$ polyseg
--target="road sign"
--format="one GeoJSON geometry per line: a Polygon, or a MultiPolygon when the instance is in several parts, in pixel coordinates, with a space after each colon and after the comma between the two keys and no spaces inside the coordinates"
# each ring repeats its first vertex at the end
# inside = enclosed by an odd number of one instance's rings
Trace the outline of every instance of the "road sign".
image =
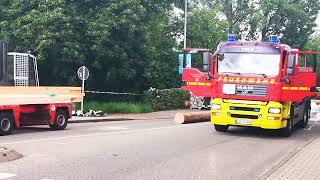
{"type": "MultiPolygon", "coordinates": [[[[89,76],[89,71],[85,66],[81,66],[78,70],[77,74],[78,74],[79,79],[83,80],[82,81],[82,93],[85,93],[85,80],[87,80],[89,76]]],[[[84,103],[82,99],[81,108],[82,113],[83,111],[83,105],[84,103]]]]}
{"type": "Polygon", "coordinates": [[[89,72],[88,68],[84,67],[86,66],[81,66],[78,70],[77,74],[78,74],[79,79],[83,80],[87,80],[89,76],[89,72]]]}

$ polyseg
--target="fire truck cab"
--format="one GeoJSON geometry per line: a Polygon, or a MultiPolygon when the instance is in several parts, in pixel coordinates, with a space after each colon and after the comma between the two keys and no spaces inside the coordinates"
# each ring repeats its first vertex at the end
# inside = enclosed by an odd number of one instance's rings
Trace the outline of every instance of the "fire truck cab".
{"type": "Polygon", "coordinates": [[[244,42],[236,41],[234,35],[228,35],[228,42],[223,42],[219,44],[216,51],[211,55],[203,56],[204,67],[203,69],[188,67],[184,66],[182,76],[183,85],[182,89],[189,91],[196,95],[200,96],[211,97],[211,121],[217,131],[224,132],[228,130],[229,126],[242,126],[257,127],[265,129],[280,129],[284,136],[290,136],[292,131],[293,126],[306,127],[310,116],[310,104],[311,100],[316,94],[316,52],[301,51],[297,49],[293,49],[287,45],[279,43],[278,36],[270,36],[270,42],[244,42]]]}

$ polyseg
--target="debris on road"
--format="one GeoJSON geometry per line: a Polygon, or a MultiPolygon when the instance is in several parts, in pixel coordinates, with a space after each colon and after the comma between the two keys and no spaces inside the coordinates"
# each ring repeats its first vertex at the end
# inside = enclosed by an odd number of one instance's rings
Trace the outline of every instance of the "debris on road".
{"type": "Polygon", "coordinates": [[[72,111],[72,116],[88,117],[106,117],[107,115],[107,113],[103,111],[98,110],[100,111],[89,110],[88,112],[83,112],[80,110],[77,111],[72,111]]]}
{"type": "Polygon", "coordinates": [[[205,111],[201,112],[197,112],[183,113],[177,113],[175,116],[175,122],[179,124],[193,123],[197,122],[201,122],[210,121],[210,111],[205,111]]]}
{"type": "Polygon", "coordinates": [[[3,162],[13,161],[18,159],[22,158],[22,155],[17,152],[14,150],[10,148],[5,147],[1,147],[0,145],[0,163],[3,162]]]}

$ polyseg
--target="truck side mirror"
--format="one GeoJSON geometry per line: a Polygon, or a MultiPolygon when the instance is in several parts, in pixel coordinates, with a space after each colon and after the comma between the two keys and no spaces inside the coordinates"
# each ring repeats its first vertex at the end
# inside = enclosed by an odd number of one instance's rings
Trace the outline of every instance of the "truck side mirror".
{"type": "Polygon", "coordinates": [[[219,61],[223,61],[224,59],[224,54],[220,53],[218,55],[218,59],[219,61]]]}
{"type": "Polygon", "coordinates": [[[294,69],[295,57],[294,55],[289,55],[288,58],[288,64],[287,68],[286,73],[288,76],[292,76],[294,74],[293,67],[294,69]]]}
{"type": "Polygon", "coordinates": [[[286,74],[289,76],[292,76],[293,74],[293,69],[291,68],[287,68],[286,74]]]}
{"type": "Polygon", "coordinates": [[[179,54],[179,58],[177,59],[179,59],[179,63],[178,70],[179,75],[181,75],[183,71],[183,64],[184,54],[179,54]]]}
{"type": "Polygon", "coordinates": [[[210,70],[210,52],[206,52],[204,53],[203,54],[203,71],[205,72],[209,72],[210,70]]]}
{"type": "Polygon", "coordinates": [[[320,91],[316,88],[318,87],[310,87],[310,92],[318,92],[320,91]]]}

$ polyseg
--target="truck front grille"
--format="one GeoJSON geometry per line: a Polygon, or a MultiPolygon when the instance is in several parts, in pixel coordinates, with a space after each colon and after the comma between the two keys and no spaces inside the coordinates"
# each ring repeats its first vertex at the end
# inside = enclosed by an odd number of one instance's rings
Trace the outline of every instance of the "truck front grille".
{"type": "Polygon", "coordinates": [[[245,96],[267,96],[267,86],[255,85],[242,85],[238,84],[240,85],[236,85],[236,93],[235,93],[236,95],[245,96]]]}
{"type": "Polygon", "coordinates": [[[243,107],[231,106],[230,109],[231,110],[246,111],[256,112],[260,112],[260,108],[255,108],[247,107],[243,107]]]}
{"type": "Polygon", "coordinates": [[[252,119],[257,119],[260,118],[256,115],[249,115],[235,114],[231,114],[231,117],[236,118],[252,119]]]}

